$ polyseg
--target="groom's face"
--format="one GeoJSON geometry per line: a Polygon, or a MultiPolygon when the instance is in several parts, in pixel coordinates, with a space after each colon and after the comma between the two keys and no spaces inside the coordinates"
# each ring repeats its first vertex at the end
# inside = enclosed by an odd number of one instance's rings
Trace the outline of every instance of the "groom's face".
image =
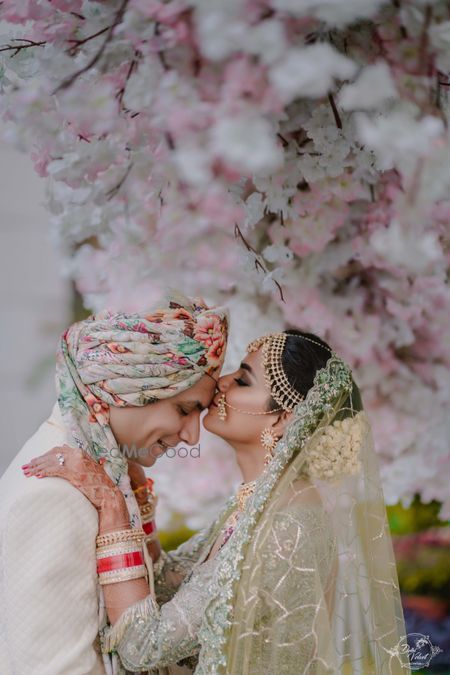
{"type": "Polygon", "coordinates": [[[143,466],[149,467],[170,448],[175,446],[182,442],[192,446],[198,442],[200,430],[200,413],[208,407],[214,395],[219,372],[210,375],[204,375],[194,386],[175,396],[141,407],[110,408],[110,425],[123,454],[143,466]]]}

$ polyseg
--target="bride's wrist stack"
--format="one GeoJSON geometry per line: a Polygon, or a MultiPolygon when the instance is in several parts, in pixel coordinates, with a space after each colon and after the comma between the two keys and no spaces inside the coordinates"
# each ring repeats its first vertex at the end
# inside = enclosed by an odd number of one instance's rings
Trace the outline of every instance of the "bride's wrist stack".
{"type": "Polygon", "coordinates": [[[144,533],[142,529],[130,528],[99,535],[96,540],[97,573],[100,585],[115,583],[147,576],[143,549],[144,533]]]}
{"type": "Polygon", "coordinates": [[[143,547],[151,545],[156,539],[155,509],[157,500],[153,490],[153,480],[148,477],[144,484],[133,490],[141,515],[142,528],[130,528],[127,508],[122,493],[119,501],[114,495],[114,500],[100,511],[99,534],[96,539],[97,571],[101,585],[131,580],[147,576],[147,572],[143,547]]]}
{"type": "Polygon", "coordinates": [[[142,527],[145,534],[144,543],[147,545],[154,541],[157,536],[156,532],[155,513],[157,499],[153,488],[154,482],[151,478],[147,478],[146,483],[133,490],[139,507],[141,517],[142,527]]]}

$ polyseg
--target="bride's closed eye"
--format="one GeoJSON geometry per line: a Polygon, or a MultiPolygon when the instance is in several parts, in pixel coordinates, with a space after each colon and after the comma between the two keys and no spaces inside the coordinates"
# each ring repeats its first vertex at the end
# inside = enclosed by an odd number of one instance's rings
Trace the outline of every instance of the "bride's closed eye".
{"type": "Polygon", "coordinates": [[[234,378],[235,382],[240,386],[249,386],[249,384],[243,380],[243,379],[239,377],[240,378],[234,378]]]}

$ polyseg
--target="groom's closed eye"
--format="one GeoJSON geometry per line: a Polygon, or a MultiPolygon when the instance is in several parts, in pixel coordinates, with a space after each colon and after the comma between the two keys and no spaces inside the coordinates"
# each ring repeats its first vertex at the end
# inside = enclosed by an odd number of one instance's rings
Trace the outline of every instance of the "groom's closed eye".
{"type": "Polygon", "coordinates": [[[183,403],[180,407],[183,411],[183,414],[188,415],[194,411],[194,410],[198,410],[200,413],[208,407],[200,402],[201,401],[195,400],[197,401],[187,401],[183,403]]]}

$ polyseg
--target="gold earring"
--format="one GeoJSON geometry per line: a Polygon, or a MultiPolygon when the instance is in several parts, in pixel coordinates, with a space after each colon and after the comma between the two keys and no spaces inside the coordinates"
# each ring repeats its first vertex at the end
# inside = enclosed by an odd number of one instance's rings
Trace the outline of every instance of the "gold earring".
{"type": "Polygon", "coordinates": [[[261,443],[266,452],[264,460],[265,465],[269,464],[273,457],[273,451],[279,439],[274,433],[270,427],[266,427],[261,433],[261,443]]]}
{"type": "Polygon", "coordinates": [[[223,421],[225,421],[227,417],[227,412],[225,404],[225,396],[223,393],[219,398],[217,403],[218,407],[218,414],[219,418],[223,421]]]}

